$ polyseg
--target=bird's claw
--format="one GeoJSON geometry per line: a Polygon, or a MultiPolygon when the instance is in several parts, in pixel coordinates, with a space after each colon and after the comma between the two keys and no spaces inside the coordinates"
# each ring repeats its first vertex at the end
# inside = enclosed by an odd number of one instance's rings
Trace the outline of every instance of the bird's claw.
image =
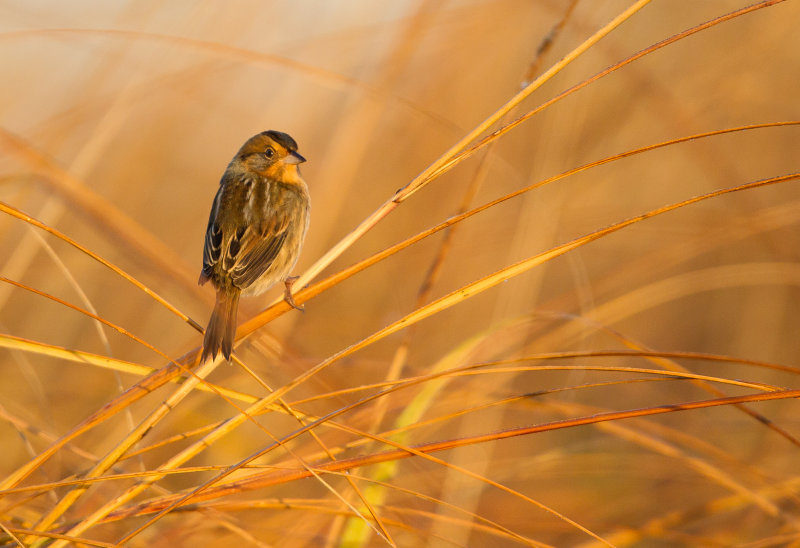
{"type": "Polygon", "coordinates": [[[297,276],[293,276],[287,278],[284,282],[285,286],[284,299],[290,306],[304,313],[304,305],[297,305],[294,299],[292,294],[291,289],[294,283],[299,277],[297,276]]]}

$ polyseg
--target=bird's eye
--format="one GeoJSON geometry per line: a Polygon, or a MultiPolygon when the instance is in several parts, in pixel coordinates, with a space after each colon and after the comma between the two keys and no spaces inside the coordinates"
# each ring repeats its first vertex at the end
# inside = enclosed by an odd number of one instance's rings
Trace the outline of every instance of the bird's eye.
{"type": "Polygon", "coordinates": [[[272,158],[274,155],[274,149],[270,147],[268,147],[265,151],[264,153],[267,158],[272,158]]]}

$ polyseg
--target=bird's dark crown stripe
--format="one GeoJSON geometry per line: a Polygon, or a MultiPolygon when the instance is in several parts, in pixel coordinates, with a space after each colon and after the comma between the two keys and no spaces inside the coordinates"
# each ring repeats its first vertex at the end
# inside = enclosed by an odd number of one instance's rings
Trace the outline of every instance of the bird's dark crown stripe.
{"type": "Polygon", "coordinates": [[[293,152],[297,150],[298,146],[296,142],[292,137],[285,133],[279,132],[274,130],[270,130],[262,133],[262,134],[267,136],[283,146],[288,150],[293,152]]]}

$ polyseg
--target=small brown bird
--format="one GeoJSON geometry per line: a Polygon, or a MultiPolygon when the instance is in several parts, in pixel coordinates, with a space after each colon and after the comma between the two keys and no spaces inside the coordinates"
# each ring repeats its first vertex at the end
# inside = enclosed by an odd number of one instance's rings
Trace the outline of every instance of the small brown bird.
{"type": "Polygon", "coordinates": [[[205,334],[201,363],[209,357],[214,358],[221,351],[226,359],[230,359],[236,327],[239,296],[262,293],[281,280],[286,284],[285,299],[297,309],[291,294],[291,285],[295,278],[288,277],[298,258],[309,222],[310,200],[307,185],[299,174],[298,165],[306,160],[297,152],[297,143],[288,134],[270,130],[253,136],[241,148],[227,167],[212,206],[205,239],[202,270],[199,281],[200,286],[210,280],[217,290],[216,303],[205,334]]]}

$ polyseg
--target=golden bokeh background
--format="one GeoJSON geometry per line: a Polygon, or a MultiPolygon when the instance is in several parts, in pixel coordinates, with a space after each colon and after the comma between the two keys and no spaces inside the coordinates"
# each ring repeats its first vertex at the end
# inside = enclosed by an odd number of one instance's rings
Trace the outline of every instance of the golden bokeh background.
{"type": "MultiPolygon", "coordinates": [[[[288,132],[298,141],[312,198],[312,219],[298,275],[513,95],[632,3],[624,0],[582,1],[551,0],[176,2],[7,2],[0,6],[0,200],[56,229],[129,273],[203,326],[210,314],[214,293],[196,285],[209,207],[226,164],[248,136],[269,128],[288,132]],[[536,55],[548,34],[551,47],[536,55]]],[[[444,359],[451,367],[549,352],[618,350],[634,343],[650,350],[704,353],[796,367],[800,350],[800,192],[797,179],[704,201],[628,227],[567,253],[335,363],[287,395],[289,402],[384,380],[404,343],[409,347],[401,377],[430,373],[444,359]]],[[[636,546],[744,543],[785,537],[798,543],[798,404],[786,400],[753,404],[757,418],[729,405],[487,442],[435,455],[529,496],[621,546],[628,529],[636,546]],[[710,504],[738,496],[745,501],[726,510],[710,510],[710,504]]],[[[413,195],[326,268],[322,278],[443,221],[457,212],[478,176],[471,208],[580,165],[644,146],[713,130],[798,119],[800,90],[800,3],[790,0],[721,23],[656,51],[548,107],[413,195]]],[[[499,269],[619,221],[694,196],[800,170],[800,128],[787,126],[737,132],[673,145],[600,166],[523,194],[458,224],[443,256],[441,231],[342,282],[265,326],[238,347],[238,355],[273,389],[412,311],[432,263],[444,259],[426,301],[433,300],[499,269]]],[[[472,407],[547,390],[569,390],[504,403],[416,428],[403,443],[415,444],[492,432],[582,415],[714,398],[685,379],[633,383],[649,375],[581,370],[501,373],[453,378],[428,401],[420,422],[472,407]],[[629,382],[581,389],[575,386],[611,381],[629,382]]],[[[197,348],[203,336],[120,277],[76,249],[8,215],[0,216],[0,275],[88,309],[175,358],[197,348]]],[[[0,350],[0,477],[9,474],[127,387],[138,378],[11,347],[0,350]]],[[[325,500],[338,510],[325,513],[300,507],[172,514],[129,542],[131,546],[232,545],[341,546],[347,508],[313,478],[239,495],[237,499],[291,497],[325,500]]],[[[404,460],[388,482],[470,510],[534,541],[562,546],[591,541],[591,537],[515,495],[418,457],[404,460]]],[[[623,58],[695,25],[746,6],[744,0],[673,0],[648,4],[525,100],[504,120],[508,122],[623,58]]],[[[0,287],[0,333],[160,368],[166,362],[152,350],[56,302],[4,282],[0,287]]],[[[426,499],[392,491],[382,511],[399,546],[514,546],[521,541],[483,531],[479,522],[426,499]]],[[[144,446],[236,414],[220,397],[193,393],[142,441],[144,446]]],[[[168,385],[75,441],[82,450],[101,457],[175,389],[168,385]]],[[[740,363],[686,359],[680,363],[696,374],[797,388],[797,372],[740,363]]],[[[365,431],[384,432],[424,388],[423,384],[365,405],[340,420],[365,431]]],[[[247,423],[188,464],[232,465],[273,440],[247,423]]],[[[45,494],[32,499],[0,498],[0,523],[30,525],[55,502],[45,494]]],[[[86,458],[64,450],[26,482],[60,481],[89,468],[86,458]]],[[[236,366],[220,365],[210,380],[260,397],[267,392],[236,366]]],[[[121,484],[93,487],[63,519],[76,521],[116,494],[121,484]]],[[[176,451],[171,444],[120,464],[118,472],[155,468],[176,451]]],[[[560,365],[660,367],[641,358],[598,357],[557,361],[560,365]]],[[[113,542],[144,522],[142,518],[91,528],[86,537],[113,542]]],[[[321,416],[367,393],[334,395],[299,407],[321,416]]],[[[265,296],[242,301],[240,320],[251,317],[281,296],[278,287],[265,296]]],[[[158,485],[171,492],[198,485],[213,474],[168,477],[158,485]]],[[[275,436],[293,431],[297,423],[273,413],[258,419],[275,436]]],[[[307,434],[290,447],[310,458],[320,449],[307,434]]],[[[335,448],[353,437],[321,429],[325,444],[335,448]]],[[[358,506],[350,485],[332,476],[335,489],[358,506]]],[[[752,394],[753,388],[714,385],[726,395],[752,394]]],[[[346,457],[387,448],[376,445],[347,450],[346,457]]],[[[374,534],[363,545],[387,545],[374,534]]]]}

